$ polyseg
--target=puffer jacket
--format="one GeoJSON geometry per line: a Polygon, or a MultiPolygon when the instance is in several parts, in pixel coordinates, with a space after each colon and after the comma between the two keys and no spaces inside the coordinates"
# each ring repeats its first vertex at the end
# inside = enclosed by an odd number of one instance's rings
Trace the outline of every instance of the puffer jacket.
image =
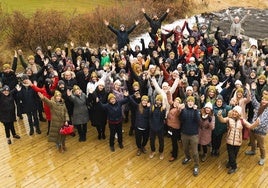
{"type": "Polygon", "coordinates": [[[59,130],[64,123],[65,121],[69,121],[69,116],[64,101],[58,102],[55,101],[53,96],[50,101],[49,99],[45,97],[41,100],[43,101],[48,105],[51,110],[52,117],[51,118],[51,123],[50,130],[48,138],[49,143],[50,142],[57,142],[57,141],[59,138],[59,130]]]}
{"type": "Polygon", "coordinates": [[[226,138],[227,144],[229,144],[235,146],[241,146],[242,142],[242,128],[243,130],[242,120],[240,119],[236,120],[231,118],[229,118],[227,135],[226,138]]]}

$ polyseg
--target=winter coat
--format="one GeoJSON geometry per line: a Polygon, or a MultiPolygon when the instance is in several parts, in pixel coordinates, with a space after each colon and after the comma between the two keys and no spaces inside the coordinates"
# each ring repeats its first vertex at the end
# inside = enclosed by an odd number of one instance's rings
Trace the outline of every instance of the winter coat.
{"type": "Polygon", "coordinates": [[[180,129],[181,123],[179,119],[179,117],[181,110],[175,107],[172,107],[169,111],[167,115],[167,124],[168,126],[173,128],[176,129],[180,129]]]}
{"type": "Polygon", "coordinates": [[[162,106],[158,107],[154,106],[152,106],[150,112],[150,126],[151,130],[154,130],[152,131],[157,132],[164,129],[165,118],[166,110],[161,110],[162,106]]]}
{"type": "Polygon", "coordinates": [[[129,45],[129,39],[128,35],[136,28],[136,24],[132,25],[129,29],[123,31],[119,30],[118,30],[114,28],[110,25],[108,25],[108,27],[117,37],[117,42],[119,51],[120,50],[125,47],[128,43],[129,45]]]}
{"type": "Polygon", "coordinates": [[[107,101],[108,93],[103,89],[101,92],[97,87],[95,91],[93,93],[89,93],[88,96],[87,101],[87,105],[90,110],[90,118],[92,126],[101,126],[106,124],[107,120],[107,115],[105,110],[101,105],[101,104],[96,102],[96,98],[98,98],[101,102],[102,103],[107,103],[107,101]]]}
{"type": "Polygon", "coordinates": [[[117,100],[115,104],[111,104],[111,103],[104,104],[100,102],[100,103],[105,110],[107,114],[107,118],[109,123],[112,124],[116,124],[121,123],[123,119],[122,112],[122,106],[128,102],[129,101],[129,97],[125,97],[124,99],[118,101],[117,100]]]}
{"type": "Polygon", "coordinates": [[[212,117],[206,118],[205,119],[201,118],[200,117],[199,126],[199,144],[204,145],[208,145],[211,141],[212,130],[214,129],[215,125],[215,118],[213,115],[212,117]]]}
{"type": "MultiPolygon", "coordinates": [[[[217,119],[219,118],[215,118],[215,127],[212,132],[213,135],[217,136],[223,134],[227,131],[227,127],[226,123],[222,123],[217,119]]],[[[219,110],[222,110],[222,116],[225,117],[229,114],[228,113],[232,108],[231,106],[224,104],[220,107],[217,107],[215,104],[213,110],[215,116],[217,116],[219,110]]]]}
{"type": "Polygon", "coordinates": [[[62,79],[64,81],[66,88],[71,90],[75,84],[76,86],[77,84],[77,83],[76,79],[72,78],[70,80],[62,79]]]}
{"type": "Polygon", "coordinates": [[[44,97],[42,100],[44,103],[48,105],[51,110],[52,115],[51,120],[50,130],[48,138],[49,143],[50,142],[57,142],[57,141],[59,137],[59,131],[65,121],[69,121],[69,118],[66,106],[65,105],[64,101],[58,102],[55,101],[53,96],[50,101],[48,98],[44,97]]]}
{"type": "Polygon", "coordinates": [[[89,121],[89,116],[88,109],[86,104],[87,96],[83,93],[81,93],[81,96],[73,95],[69,96],[70,101],[72,101],[74,105],[72,120],[72,122],[74,125],[85,124],[89,121]]]}
{"type": "Polygon", "coordinates": [[[6,85],[9,86],[10,90],[14,89],[15,87],[18,83],[17,77],[16,76],[16,72],[15,74],[17,67],[17,57],[14,57],[12,65],[12,69],[9,73],[5,72],[0,72],[0,80],[2,81],[2,85],[6,85]]]}
{"type": "Polygon", "coordinates": [[[149,121],[150,107],[144,106],[142,106],[143,110],[142,114],[141,111],[138,109],[140,108],[139,105],[141,104],[136,103],[135,98],[134,100],[132,95],[130,98],[130,100],[131,104],[135,110],[135,127],[141,130],[148,130],[149,128],[149,121]]]}
{"type": "Polygon", "coordinates": [[[82,69],[81,71],[77,72],[76,75],[77,84],[81,89],[83,93],[87,93],[87,85],[90,80],[90,74],[86,75],[84,73],[82,69]]]}
{"type": "Polygon", "coordinates": [[[1,105],[0,112],[0,122],[5,123],[13,122],[16,121],[15,104],[14,96],[16,92],[16,90],[12,90],[8,96],[5,96],[1,91],[0,94],[0,107],[1,105]]]}
{"type": "Polygon", "coordinates": [[[151,19],[145,12],[144,15],[146,19],[149,23],[151,28],[151,32],[152,34],[156,34],[158,29],[162,28],[161,27],[161,25],[165,18],[167,17],[168,13],[166,12],[157,20],[151,19]]]}
{"type": "MultiPolygon", "coordinates": [[[[31,86],[32,88],[35,92],[39,92],[45,96],[46,98],[51,99],[52,96],[47,92],[45,87],[40,88],[34,85],[31,86]]],[[[49,106],[45,103],[44,106],[44,112],[46,116],[46,118],[49,122],[51,119],[51,114],[49,106]]],[[[50,88],[51,91],[54,91],[57,86],[58,81],[58,77],[55,77],[53,84],[50,88]]]]}
{"type": "Polygon", "coordinates": [[[188,135],[198,135],[199,121],[200,116],[198,110],[196,110],[192,108],[185,107],[182,111],[180,115],[181,127],[181,133],[188,135]]]}
{"type": "Polygon", "coordinates": [[[237,24],[236,22],[235,24],[234,19],[229,13],[228,15],[229,19],[232,23],[230,29],[230,35],[233,36],[240,36],[241,34],[242,28],[242,24],[245,20],[247,16],[246,14],[237,24]]]}
{"type": "Polygon", "coordinates": [[[242,130],[243,128],[242,121],[241,119],[235,120],[231,118],[229,118],[228,127],[228,129],[226,137],[227,144],[228,144],[236,146],[241,146],[242,142],[242,130]]]}
{"type": "Polygon", "coordinates": [[[38,110],[38,104],[39,106],[38,100],[39,102],[37,94],[30,86],[25,86],[23,85],[21,89],[18,93],[17,95],[18,97],[22,102],[22,112],[24,113],[28,113],[33,112],[38,110]]]}
{"type": "MultiPolygon", "coordinates": [[[[257,127],[253,129],[253,132],[257,134],[266,135],[268,131],[268,109],[266,106],[266,109],[260,114],[262,115],[259,115],[260,122],[258,126],[257,127]]],[[[257,119],[257,113],[260,106],[260,104],[256,99],[255,94],[254,96],[254,92],[253,91],[252,98],[252,104],[254,108],[255,109],[256,109],[255,113],[254,114],[254,118],[252,119],[257,119]]]]}

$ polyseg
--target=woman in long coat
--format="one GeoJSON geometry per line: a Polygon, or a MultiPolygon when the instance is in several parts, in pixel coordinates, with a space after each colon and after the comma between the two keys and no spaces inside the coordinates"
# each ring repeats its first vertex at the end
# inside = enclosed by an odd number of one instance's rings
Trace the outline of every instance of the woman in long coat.
{"type": "Polygon", "coordinates": [[[101,80],[99,80],[98,83],[98,85],[94,92],[88,94],[87,104],[90,109],[90,118],[92,126],[96,127],[96,128],[98,132],[98,139],[100,140],[101,138],[104,139],[106,138],[105,133],[105,128],[107,121],[107,115],[105,110],[101,105],[101,104],[96,102],[96,98],[98,98],[101,102],[102,103],[107,103],[107,100],[108,94],[105,90],[104,88],[105,86],[105,82],[101,80]]]}
{"type": "Polygon", "coordinates": [[[10,133],[11,132],[13,136],[13,138],[19,139],[21,137],[17,135],[14,126],[14,121],[16,121],[15,106],[15,101],[14,96],[16,92],[16,89],[13,89],[11,92],[9,86],[5,85],[4,85],[1,92],[0,93],[0,107],[1,105],[0,112],[0,122],[2,122],[4,124],[7,141],[8,144],[11,144],[10,133]]]}
{"type": "Polygon", "coordinates": [[[87,104],[87,98],[86,94],[82,92],[82,91],[78,85],[74,85],[72,90],[73,91],[67,90],[67,94],[69,97],[70,101],[72,101],[74,105],[73,113],[72,122],[77,129],[78,130],[79,138],[79,142],[81,142],[86,141],[87,125],[87,124],[89,120],[89,116],[87,104]]]}
{"type": "Polygon", "coordinates": [[[50,132],[48,136],[48,141],[51,142],[55,142],[60,152],[62,152],[66,150],[65,143],[66,135],[63,135],[59,133],[59,131],[63,124],[69,121],[69,116],[64,101],[60,92],[56,90],[53,97],[50,99],[46,98],[43,94],[39,92],[38,94],[42,101],[48,105],[51,111],[52,116],[51,117],[51,121],[50,132]]]}

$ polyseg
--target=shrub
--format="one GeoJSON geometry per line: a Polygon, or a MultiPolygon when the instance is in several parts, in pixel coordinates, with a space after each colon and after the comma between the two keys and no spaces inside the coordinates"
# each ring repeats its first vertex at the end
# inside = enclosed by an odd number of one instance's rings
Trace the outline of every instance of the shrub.
{"type": "Polygon", "coordinates": [[[127,28],[134,24],[135,20],[140,20],[140,24],[131,35],[133,37],[138,34],[146,32],[149,25],[141,12],[141,8],[144,7],[148,15],[151,16],[156,13],[160,16],[165,12],[167,8],[170,8],[170,14],[167,18],[166,23],[177,19],[182,16],[181,1],[174,0],[170,1],[166,0],[162,1],[158,0],[130,1],[123,1],[123,0],[107,8],[103,7],[97,7],[94,11],[84,14],[76,14],[75,12],[70,15],[64,12],[53,10],[48,11],[44,10],[38,10],[32,15],[27,17],[24,13],[17,11],[0,19],[0,25],[4,25],[7,27],[3,28],[7,38],[7,42],[10,48],[21,48],[25,51],[31,50],[34,51],[37,46],[41,46],[44,50],[48,46],[52,46],[52,48],[61,47],[65,42],[74,41],[76,45],[83,45],[88,42],[95,47],[103,45],[115,43],[116,39],[115,35],[104,25],[103,20],[107,19],[113,27],[118,28],[121,23],[125,24],[127,28]]]}

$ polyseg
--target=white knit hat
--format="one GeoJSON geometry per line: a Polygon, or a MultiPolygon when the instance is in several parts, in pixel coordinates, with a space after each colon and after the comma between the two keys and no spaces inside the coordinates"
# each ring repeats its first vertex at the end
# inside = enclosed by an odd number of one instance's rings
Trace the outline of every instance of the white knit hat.
{"type": "Polygon", "coordinates": [[[212,111],[213,107],[212,103],[208,102],[207,102],[204,107],[205,108],[210,108],[212,111]]]}
{"type": "Polygon", "coordinates": [[[100,85],[105,86],[105,82],[103,80],[99,80],[98,83],[98,87],[100,85]]]}
{"type": "Polygon", "coordinates": [[[193,91],[193,87],[191,86],[187,86],[186,89],[186,91],[190,90],[193,91]]]}
{"type": "Polygon", "coordinates": [[[242,108],[240,106],[236,106],[232,109],[235,110],[237,112],[238,112],[239,115],[242,115],[242,108]]]}
{"type": "Polygon", "coordinates": [[[236,80],[235,83],[235,85],[241,85],[242,87],[242,82],[240,80],[236,80]]]}

